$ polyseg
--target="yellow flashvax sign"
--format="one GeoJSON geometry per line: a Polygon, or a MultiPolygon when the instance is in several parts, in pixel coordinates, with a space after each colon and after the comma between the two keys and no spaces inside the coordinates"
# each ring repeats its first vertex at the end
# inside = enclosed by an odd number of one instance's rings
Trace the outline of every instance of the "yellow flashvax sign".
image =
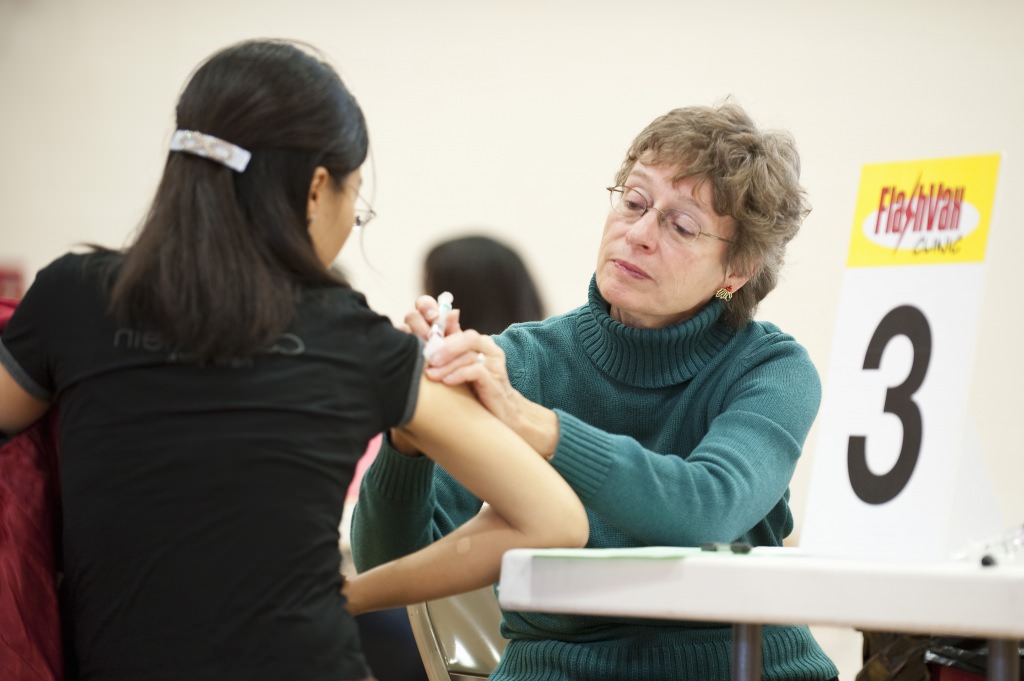
{"type": "Polygon", "coordinates": [[[1000,154],[863,165],[847,263],[847,267],[859,267],[984,262],[993,206],[1000,154]]]}

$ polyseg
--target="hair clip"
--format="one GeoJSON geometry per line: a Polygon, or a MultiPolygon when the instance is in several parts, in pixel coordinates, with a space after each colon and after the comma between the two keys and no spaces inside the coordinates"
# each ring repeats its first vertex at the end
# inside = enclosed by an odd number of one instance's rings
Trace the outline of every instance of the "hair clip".
{"type": "Polygon", "coordinates": [[[192,154],[215,161],[224,165],[239,173],[244,172],[251,158],[251,153],[247,150],[213,136],[196,131],[184,130],[176,130],[171,139],[169,151],[180,151],[192,154]]]}

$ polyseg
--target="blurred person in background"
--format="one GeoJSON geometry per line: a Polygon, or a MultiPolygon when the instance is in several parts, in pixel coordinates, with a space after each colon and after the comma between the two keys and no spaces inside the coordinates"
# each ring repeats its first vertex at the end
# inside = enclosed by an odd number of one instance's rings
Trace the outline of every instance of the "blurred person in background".
{"type": "Polygon", "coordinates": [[[513,323],[544,319],[544,308],[538,287],[520,254],[512,247],[494,238],[483,235],[471,235],[445,240],[433,246],[424,258],[423,283],[424,293],[436,299],[444,290],[453,293],[460,326],[484,334],[498,334],[513,323]]]}

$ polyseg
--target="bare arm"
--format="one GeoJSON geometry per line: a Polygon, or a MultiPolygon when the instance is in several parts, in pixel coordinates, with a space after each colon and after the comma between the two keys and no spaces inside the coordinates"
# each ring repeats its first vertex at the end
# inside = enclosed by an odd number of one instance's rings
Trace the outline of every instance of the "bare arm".
{"type": "Polygon", "coordinates": [[[576,495],[555,470],[523,440],[500,421],[491,415],[465,387],[453,388],[425,380],[421,382],[418,405],[412,421],[403,429],[418,449],[428,455],[486,503],[479,514],[452,533],[418,551],[347,579],[344,589],[352,614],[429,600],[478,588],[498,581],[502,553],[515,547],[577,547],[586,544],[589,528],[585,510],[576,495]]]}
{"type": "MultiPolygon", "coordinates": [[[[554,411],[527,399],[512,386],[508,376],[504,352],[489,335],[483,335],[473,330],[463,330],[459,324],[458,311],[448,317],[444,343],[430,355],[426,372],[427,378],[450,385],[469,385],[477,399],[492,413],[522,437],[537,451],[549,459],[553,454],[559,442],[559,428],[558,419],[554,411]]],[[[438,304],[432,297],[424,295],[416,299],[414,309],[405,315],[402,329],[426,339],[432,322],[437,316],[438,304]]],[[[412,453],[406,442],[398,438],[394,443],[403,453],[412,453]]]]}
{"type": "Polygon", "coordinates": [[[14,379],[4,366],[0,363],[0,431],[8,435],[13,435],[30,425],[45,413],[48,408],[49,404],[34,397],[22,388],[14,379]]]}

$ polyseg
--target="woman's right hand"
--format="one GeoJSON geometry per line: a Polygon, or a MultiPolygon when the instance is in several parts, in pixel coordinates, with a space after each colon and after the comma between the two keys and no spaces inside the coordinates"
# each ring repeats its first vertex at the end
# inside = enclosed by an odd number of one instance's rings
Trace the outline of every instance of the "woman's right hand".
{"type": "MultiPolygon", "coordinates": [[[[439,305],[436,299],[428,295],[422,295],[417,298],[414,304],[414,308],[405,315],[403,323],[396,325],[398,329],[417,336],[424,340],[428,339],[431,327],[439,312],[439,305]]],[[[396,451],[408,456],[417,456],[421,455],[418,447],[406,432],[398,428],[392,428],[389,433],[389,439],[392,446],[396,451]]],[[[458,320],[458,309],[453,309],[447,319],[445,335],[461,331],[458,320]]]]}
{"type": "MultiPolygon", "coordinates": [[[[428,295],[422,295],[417,298],[414,304],[414,308],[405,315],[403,323],[398,325],[399,329],[418,336],[424,340],[428,339],[431,326],[439,314],[439,305],[436,299],[428,295]]],[[[460,331],[459,314],[458,308],[453,308],[446,321],[445,336],[460,331]]]]}

